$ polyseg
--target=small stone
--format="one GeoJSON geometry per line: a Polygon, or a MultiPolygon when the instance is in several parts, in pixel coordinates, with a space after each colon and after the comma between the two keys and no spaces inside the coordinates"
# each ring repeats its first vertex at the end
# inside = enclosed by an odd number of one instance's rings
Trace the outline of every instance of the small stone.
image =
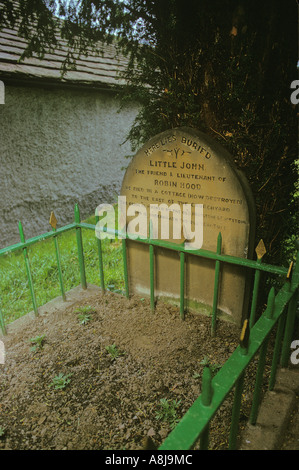
{"type": "Polygon", "coordinates": [[[155,430],[152,428],[150,428],[147,433],[147,436],[152,437],[156,434],[155,430]]]}
{"type": "Polygon", "coordinates": [[[46,416],[43,416],[39,419],[38,424],[39,425],[40,425],[44,423],[46,419],[46,416]]]}

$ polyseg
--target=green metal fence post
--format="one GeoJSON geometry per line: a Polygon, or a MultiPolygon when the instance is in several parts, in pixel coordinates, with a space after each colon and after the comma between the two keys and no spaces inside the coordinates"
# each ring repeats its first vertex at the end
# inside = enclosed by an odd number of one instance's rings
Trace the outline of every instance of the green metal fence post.
{"type": "MultiPolygon", "coordinates": [[[[100,282],[101,288],[103,290],[105,290],[104,276],[103,265],[102,246],[101,239],[97,237],[96,236],[98,253],[99,263],[100,282]]],[[[99,221],[99,216],[96,215],[95,218],[96,222],[96,226],[99,221]]]]}
{"type": "MultiPolygon", "coordinates": [[[[233,451],[236,447],[237,436],[238,432],[241,403],[243,387],[244,384],[245,370],[241,375],[237,381],[235,386],[234,401],[233,405],[231,423],[229,439],[229,449],[233,451]]],[[[245,357],[248,353],[250,334],[250,324],[248,319],[245,319],[241,332],[240,337],[240,354],[245,357]]]]}
{"type": "MultiPolygon", "coordinates": [[[[206,366],[203,371],[202,381],[202,385],[201,400],[203,406],[208,407],[211,405],[212,400],[213,396],[212,377],[212,373],[210,367],[206,366]]],[[[205,428],[200,437],[200,450],[207,450],[209,443],[209,423],[205,428]]]]}
{"type": "Polygon", "coordinates": [[[239,425],[240,410],[241,406],[242,394],[244,382],[245,373],[243,373],[236,383],[235,390],[233,408],[232,413],[230,433],[229,440],[229,450],[235,450],[236,448],[237,437],[239,425]]]}
{"type": "MultiPolygon", "coordinates": [[[[255,322],[255,318],[257,301],[259,288],[260,279],[261,271],[257,268],[255,271],[254,284],[253,288],[252,299],[250,317],[250,328],[252,328],[255,322]]],[[[263,240],[260,240],[260,241],[255,250],[257,255],[257,262],[258,264],[262,264],[262,259],[265,253],[266,253],[266,249],[263,240]]]]}
{"type": "Polygon", "coordinates": [[[273,286],[270,290],[267,301],[267,307],[265,313],[266,318],[272,319],[275,303],[275,290],[273,286]]]}
{"type": "MultiPolygon", "coordinates": [[[[58,274],[61,292],[63,301],[66,301],[66,297],[63,282],[61,266],[61,262],[59,248],[57,235],[53,237],[55,250],[57,263],[58,270],[58,274]]],[[[49,222],[52,228],[52,232],[56,232],[57,220],[53,211],[51,213],[49,222]]]]}
{"type": "MultiPolygon", "coordinates": [[[[260,271],[257,269],[255,273],[253,290],[252,297],[251,309],[250,316],[250,327],[252,327],[254,325],[255,321],[256,307],[257,303],[258,291],[260,280],[260,271]]],[[[261,263],[261,260],[257,260],[258,263],[261,263]]]]}
{"type": "Polygon", "coordinates": [[[275,384],[276,376],[277,369],[279,361],[279,357],[281,349],[283,335],[285,323],[285,318],[286,316],[284,312],[280,317],[278,323],[278,325],[276,333],[275,344],[273,354],[269,384],[269,391],[273,390],[275,384]]]}
{"type": "Polygon", "coordinates": [[[268,338],[267,337],[261,347],[258,366],[255,385],[251,410],[249,421],[252,425],[256,424],[256,420],[257,418],[260,401],[261,389],[264,370],[266,358],[268,342],[268,338]]]}
{"type": "Polygon", "coordinates": [[[209,440],[209,431],[210,429],[209,422],[206,427],[202,433],[200,439],[200,450],[208,450],[209,440]]]}
{"type": "Polygon", "coordinates": [[[210,406],[212,401],[213,394],[212,381],[212,374],[211,370],[209,366],[206,366],[203,371],[202,381],[202,385],[201,400],[203,405],[206,406],[210,406]]]}
{"type": "MultiPolygon", "coordinates": [[[[83,247],[82,236],[81,227],[76,227],[76,234],[78,253],[79,267],[80,271],[81,285],[83,289],[87,288],[86,278],[85,267],[84,258],[83,247]]],[[[75,222],[79,224],[80,224],[80,213],[78,204],[76,204],[75,207],[75,222]]]]}
{"type": "Polygon", "coordinates": [[[126,243],[126,239],[122,239],[122,249],[123,259],[124,273],[125,287],[126,297],[129,298],[129,287],[128,278],[127,259],[127,254],[126,243]]]}
{"type": "MultiPolygon", "coordinates": [[[[212,337],[215,336],[216,332],[216,323],[217,311],[218,301],[219,283],[220,261],[216,259],[215,266],[215,271],[214,292],[213,299],[212,318],[211,333],[212,337]]],[[[221,232],[219,232],[217,240],[217,254],[221,254],[222,237],[221,232]]]]}
{"type": "Polygon", "coordinates": [[[184,319],[184,301],[185,291],[184,287],[185,281],[185,254],[184,252],[180,252],[180,315],[181,319],[184,319]]]}
{"type": "MultiPolygon", "coordinates": [[[[256,381],[254,391],[250,417],[249,420],[250,424],[255,424],[257,418],[260,401],[262,382],[266,360],[267,348],[269,340],[269,336],[265,338],[265,339],[260,349],[260,353],[258,367],[256,377],[256,381]]],[[[275,291],[273,286],[269,293],[267,303],[267,307],[264,313],[265,318],[272,319],[275,303],[275,291]]]]}
{"type": "MultiPolygon", "coordinates": [[[[151,243],[149,246],[150,267],[150,300],[151,310],[154,311],[155,307],[155,303],[154,282],[154,247],[151,243]]],[[[152,237],[152,234],[153,230],[152,226],[152,222],[150,219],[149,228],[149,238],[151,241],[152,237]]]]}
{"type": "Polygon", "coordinates": [[[247,355],[248,351],[250,335],[250,327],[248,319],[245,319],[243,325],[240,336],[240,349],[241,355],[247,355]]]}
{"type": "MultiPolygon", "coordinates": [[[[37,306],[36,301],[33,285],[32,277],[29,259],[27,249],[28,248],[24,246],[23,251],[25,263],[28,282],[31,295],[32,302],[35,315],[38,315],[38,310],[37,306]]],[[[19,223],[19,228],[20,238],[22,243],[25,243],[25,238],[21,221],[19,223]]]]}
{"type": "MultiPolygon", "coordinates": [[[[260,401],[261,390],[264,371],[266,359],[267,349],[269,338],[269,336],[265,338],[265,339],[261,346],[258,366],[254,391],[251,412],[249,420],[250,424],[255,424],[257,418],[260,401]]],[[[270,320],[273,314],[275,302],[275,291],[273,286],[270,291],[268,296],[267,307],[264,313],[264,317],[270,320]]]]}
{"type": "Polygon", "coordinates": [[[3,335],[6,335],[7,333],[6,327],[5,324],[4,318],[1,307],[0,309],[0,324],[3,335]]]}

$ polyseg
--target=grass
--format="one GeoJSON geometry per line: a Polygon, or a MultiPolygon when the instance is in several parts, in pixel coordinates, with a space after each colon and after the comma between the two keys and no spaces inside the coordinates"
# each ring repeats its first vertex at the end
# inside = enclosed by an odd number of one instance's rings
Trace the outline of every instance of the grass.
{"type": "MultiPolygon", "coordinates": [[[[21,250],[0,257],[0,308],[3,314],[6,325],[7,324],[24,315],[33,309],[27,278],[23,254],[21,250]]],[[[38,307],[61,295],[55,250],[53,238],[32,245],[28,250],[35,294],[38,307]]],[[[124,287],[122,252],[121,241],[106,239],[102,241],[105,287],[111,291],[124,292],[124,287]]],[[[58,238],[65,292],[80,284],[80,276],[77,247],[75,230],[71,230],[61,234],[58,238]]],[[[100,286],[99,264],[96,238],[94,230],[82,229],[82,233],[86,275],[87,282],[100,286]]],[[[95,217],[90,217],[84,222],[95,225],[95,217]]]]}
{"type": "Polygon", "coordinates": [[[34,338],[31,338],[30,341],[33,346],[31,347],[31,351],[34,352],[35,352],[42,349],[45,341],[45,335],[41,335],[34,338]]]}
{"type": "Polygon", "coordinates": [[[77,315],[79,322],[83,325],[87,324],[90,320],[91,322],[92,317],[91,313],[94,313],[94,309],[90,306],[84,306],[76,309],[75,312],[77,315]]]}
{"type": "Polygon", "coordinates": [[[170,400],[165,398],[161,398],[159,404],[159,408],[156,412],[156,419],[160,421],[167,422],[171,428],[172,429],[175,427],[179,420],[177,414],[177,409],[182,401],[172,400],[170,400]]]}
{"type": "Polygon", "coordinates": [[[126,354],[118,349],[117,348],[115,344],[111,344],[113,345],[109,345],[105,348],[107,352],[110,356],[111,360],[113,361],[117,358],[123,355],[125,355],[126,354]]]}
{"type": "Polygon", "coordinates": [[[53,386],[55,390],[58,390],[63,389],[69,384],[71,379],[69,378],[73,375],[70,373],[65,375],[61,373],[58,374],[58,375],[53,378],[52,383],[48,386],[51,387],[53,386]]]}

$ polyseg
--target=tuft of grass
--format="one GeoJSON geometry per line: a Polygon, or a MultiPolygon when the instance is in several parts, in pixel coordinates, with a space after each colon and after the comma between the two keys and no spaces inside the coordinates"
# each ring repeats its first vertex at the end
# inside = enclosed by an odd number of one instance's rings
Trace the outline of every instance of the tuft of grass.
{"type": "Polygon", "coordinates": [[[78,307],[75,311],[75,313],[79,314],[77,316],[80,323],[84,325],[91,321],[92,317],[91,313],[95,312],[94,311],[91,306],[81,306],[83,307],[78,307]]]}
{"type": "Polygon", "coordinates": [[[95,311],[94,310],[90,305],[86,306],[82,306],[78,307],[75,309],[75,313],[90,314],[90,313],[95,311]]]}
{"type": "Polygon", "coordinates": [[[114,344],[104,347],[110,356],[112,361],[113,361],[118,357],[126,354],[125,353],[125,352],[120,351],[116,346],[116,345],[114,344]]]}
{"type": "MultiPolygon", "coordinates": [[[[217,372],[220,368],[221,370],[222,365],[217,363],[212,363],[208,357],[206,356],[205,355],[204,359],[199,362],[199,364],[205,366],[209,366],[209,367],[213,373],[217,372]]],[[[192,376],[195,378],[198,378],[196,377],[192,376]]]]}
{"type": "Polygon", "coordinates": [[[41,335],[30,339],[31,344],[33,344],[32,348],[31,346],[31,351],[34,352],[35,352],[42,349],[44,344],[46,335],[41,335]]]}
{"type": "Polygon", "coordinates": [[[177,414],[177,408],[180,406],[181,400],[169,400],[165,398],[161,398],[163,399],[160,399],[159,408],[156,412],[156,419],[160,421],[167,422],[169,425],[172,430],[177,424],[179,420],[177,414]]]}
{"type": "Polygon", "coordinates": [[[196,372],[195,371],[192,377],[195,379],[200,379],[201,378],[201,374],[200,374],[196,372]]]}
{"type": "Polygon", "coordinates": [[[85,314],[79,314],[78,317],[79,322],[83,325],[87,324],[92,319],[91,315],[85,314]]]}
{"type": "Polygon", "coordinates": [[[51,387],[53,386],[55,390],[64,389],[70,382],[70,378],[72,375],[71,373],[64,375],[63,373],[59,373],[58,375],[53,378],[52,383],[48,386],[51,387]]]}

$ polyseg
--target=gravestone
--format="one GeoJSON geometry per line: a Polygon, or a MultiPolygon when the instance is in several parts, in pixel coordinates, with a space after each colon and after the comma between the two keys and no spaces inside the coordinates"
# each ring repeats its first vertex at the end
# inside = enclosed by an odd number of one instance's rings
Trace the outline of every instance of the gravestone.
{"type": "MultiPolygon", "coordinates": [[[[132,204],[141,203],[147,208],[148,221],[150,217],[150,209],[153,204],[172,206],[183,210],[188,204],[191,209],[192,230],[195,234],[195,207],[201,209],[202,235],[199,248],[216,252],[218,233],[222,234],[222,246],[221,253],[244,258],[252,258],[255,224],[255,212],[252,194],[246,178],[235,166],[231,155],[209,136],[190,128],[175,128],[155,136],[139,150],[130,163],[123,180],[121,195],[126,197],[127,211],[132,204]]],[[[213,300],[215,269],[215,261],[193,255],[190,251],[185,257],[185,301],[186,309],[196,310],[211,315],[213,300]]],[[[217,315],[241,324],[247,312],[248,304],[248,273],[241,267],[221,262],[217,315]]],[[[155,296],[175,303],[179,302],[180,270],[179,253],[155,246],[155,296]]],[[[130,291],[144,296],[150,294],[149,255],[149,247],[130,238],[127,242],[128,272],[130,291]]],[[[169,241],[173,243],[189,243],[183,225],[180,235],[174,236],[174,226],[180,215],[178,210],[168,212],[170,223],[169,241]]],[[[157,238],[162,238],[160,233],[155,232],[157,238]]],[[[127,216],[127,224],[133,218],[127,216]]]]}

